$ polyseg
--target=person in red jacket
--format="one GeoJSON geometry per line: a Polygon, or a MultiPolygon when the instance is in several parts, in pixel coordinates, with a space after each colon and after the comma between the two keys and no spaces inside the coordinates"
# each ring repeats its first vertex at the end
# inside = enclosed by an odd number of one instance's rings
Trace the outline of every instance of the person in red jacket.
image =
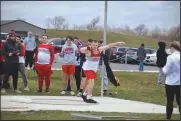
{"type": "Polygon", "coordinates": [[[2,52],[3,44],[2,40],[0,40],[0,90],[2,87],[2,85],[5,72],[5,65],[4,60],[5,62],[5,58],[2,52]]]}
{"type": "Polygon", "coordinates": [[[49,93],[50,79],[51,74],[53,73],[51,69],[52,64],[54,59],[54,51],[53,47],[49,44],[47,38],[48,40],[48,36],[47,35],[43,35],[42,38],[42,43],[38,46],[35,56],[35,64],[34,64],[36,69],[38,73],[38,77],[39,89],[38,88],[37,92],[42,92],[43,81],[45,77],[46,92],[49,93]]]}
{"type": "Polygon", "coordinates": [[[27,78],[25,71],[25,57],[24,59],[25,53],[26,51],[25,46],[21,41],[21,37],[18,35],[16,35],[16,41],[20,44],[21,48],[21,55],[19,55],[19,64],[18,69],[22,76],[24,84],[24,89],[25,91],[29,91],[28,83],[27,78]]]}

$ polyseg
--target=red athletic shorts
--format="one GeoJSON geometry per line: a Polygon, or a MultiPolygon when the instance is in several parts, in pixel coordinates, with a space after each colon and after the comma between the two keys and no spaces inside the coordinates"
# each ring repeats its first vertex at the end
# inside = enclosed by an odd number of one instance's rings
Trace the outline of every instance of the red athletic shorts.
{"type": "Polygon", "coordinates": [[[72,75],[75,73],[75,65],[62,65],[62,70],[65,74],[72,75]]]}
{"type": "Polygon", "coordinates": [[[96,77],[96,72],[95,72],[91,70],[84,70],[84,73],[87,79],[89,80],[90,79],[94,79],[95,81],[96,77]]]}

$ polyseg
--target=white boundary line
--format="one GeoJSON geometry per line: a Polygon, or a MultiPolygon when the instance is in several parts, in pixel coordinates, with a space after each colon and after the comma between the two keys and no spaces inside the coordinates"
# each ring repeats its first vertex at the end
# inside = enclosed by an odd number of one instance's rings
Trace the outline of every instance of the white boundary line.
{"type": "MultiPolygon", "coordinates": [[[[113,70],[111,71],[118,72],[140,72],[137,70],[113,70]]],[[[149,70],[148,71],[144,71],[142,72],[149,73],[159,73],[159,71],[155,71],[149,70]]],[[[52,68],[52,70],[59,71],[63,69],[60,68],[52,68]]],[[[30,68],[27,68],[27,70],[30,70],[30,68]]],[[[99,69],[98,70],[99,72],[99,69]]]]}

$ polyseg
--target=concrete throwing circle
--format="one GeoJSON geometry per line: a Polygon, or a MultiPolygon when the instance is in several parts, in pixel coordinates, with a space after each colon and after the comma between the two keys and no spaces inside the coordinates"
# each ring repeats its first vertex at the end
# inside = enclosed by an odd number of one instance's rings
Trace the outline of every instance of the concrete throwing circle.
{"type": "Polygon", "coordinates": [[[82,100],[65,99],[53,99],[49,98],[51,99],[47,99],[41,98],[43,99],[39,98],[32,98],[34,99],[28,98],[14,98],[10,100],[12,101],[11,102],[23,103],[34,104],[39,104],[54,105],[69,105],[80,106],[95,105],[99,104],[100,103],[95,104],[89,103],[87,103],[82,100]]]}

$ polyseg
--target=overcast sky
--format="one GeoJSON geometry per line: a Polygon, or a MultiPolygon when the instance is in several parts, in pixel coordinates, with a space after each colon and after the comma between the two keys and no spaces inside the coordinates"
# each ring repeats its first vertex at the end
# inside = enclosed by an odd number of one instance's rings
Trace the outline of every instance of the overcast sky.
{"type": "MultiPolygon", "coordinates": [[[[24,18],[26,21],[44,28],[45,26],[44,22],[48,17],[61,16],[65,17],[70,25],[78,24],[76,25],[86,24],[90,22],[92,18],[99,15],[101,18],[99,25],[103,25],[104,21],[104,1],[50,1],[11,1],[1,1],[1,20],[13,20],[19,18],[24,18]]],[[[156,25],[162,28],[168,28],[180,24],[180,1],[108,1],[108,23],[110,26],[121,27],[128,25],[133,28],[140,24],[144,23],[147,27],[152,28],[156,26],[156,25]]]]}

